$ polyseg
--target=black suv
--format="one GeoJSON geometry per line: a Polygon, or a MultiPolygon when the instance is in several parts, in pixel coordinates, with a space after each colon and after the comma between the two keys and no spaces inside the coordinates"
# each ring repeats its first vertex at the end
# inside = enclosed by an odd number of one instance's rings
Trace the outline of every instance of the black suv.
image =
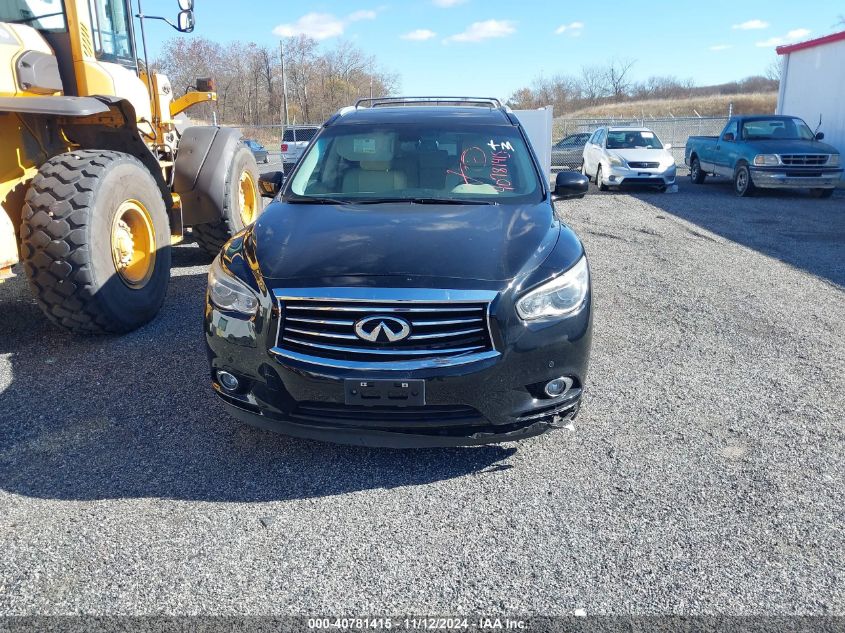
{"type": "Polygon", "coordinates": [[[493,99],[389,99],[366,100],[340,111],[325,123],[292,174],[282,183],[282,174],[264,174],[261,187],[276,198],[254,224],[229,241],[210,269],[205,324],[213,388],[229,412],[239,420],[292,435],[346,443],[401,447],[471,445],[525,438],[568,423],[578,411],[586,377],[592,330],[591,281],[584,249],[574,232],[555,217],[553,199],[585,195],[587,179],[573,172],[559,173],[553,192],[516,116],[493,99]]]}

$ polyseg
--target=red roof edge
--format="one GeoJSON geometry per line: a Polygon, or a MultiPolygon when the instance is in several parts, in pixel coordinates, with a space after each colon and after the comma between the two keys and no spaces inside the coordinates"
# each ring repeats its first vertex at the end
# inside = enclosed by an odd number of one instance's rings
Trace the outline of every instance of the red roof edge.
{"type": "Polygon", "coordinates": [[[775,49],[778,55],[782,55],[838,41],[845,40],[845,31],[840,32],[828,35],[818,38],[793,44],[779,46],[775,49]]]}

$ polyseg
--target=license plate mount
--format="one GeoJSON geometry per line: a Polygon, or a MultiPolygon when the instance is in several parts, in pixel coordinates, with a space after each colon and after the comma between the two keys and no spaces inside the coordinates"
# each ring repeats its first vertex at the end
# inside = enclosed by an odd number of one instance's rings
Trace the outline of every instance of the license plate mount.
{"type": "Polygon", "coordinates": [[[345,402],[347,405],[370,406],[425,406],[425,380],[400,379],[396,380],[378,379],[344,379],[345,402]]]}

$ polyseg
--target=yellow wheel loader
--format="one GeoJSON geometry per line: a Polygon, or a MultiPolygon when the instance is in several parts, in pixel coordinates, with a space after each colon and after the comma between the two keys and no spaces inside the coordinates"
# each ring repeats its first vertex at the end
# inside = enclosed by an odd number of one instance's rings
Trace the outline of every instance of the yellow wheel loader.
{"type": "MultiPolygon", "coordinates": [[[[256,161],[237,130],[215,126],[177,127],[175,117],[192,105],[217,100],[212,80],[198,80],[194,89],[177,98],[166,76],[149,72],[149,66],[137,58],[134,16],[139,18],[145,60],[144,19],[166,19],[143,15],[139,0],[0,0],[0,279],[11,274],[19,260],[39,305],[51,321],[74,332],[129,332],[153,318],[163,303],[170,272],[170,246],[180,241],[188,225],[202,248],[214,254],[232,234],[254,221],[261,208],[256,161]]],[[[176,29],[187,33],[193,29],[193,0],[181,0],[176,29]]]]}

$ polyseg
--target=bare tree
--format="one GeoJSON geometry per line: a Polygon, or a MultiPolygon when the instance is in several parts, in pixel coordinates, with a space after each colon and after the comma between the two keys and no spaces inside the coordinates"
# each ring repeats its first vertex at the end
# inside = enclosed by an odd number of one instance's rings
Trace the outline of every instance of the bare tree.
{"type": "Polygon", "coordinates": [[[764,76],[767,80],[780,82],[782,75],[783,61],[779,55],[771,60],[764,70],[764,76]]]}
{"type": "Polygon", "coordinates": [[[604,80],[607,90],[614,101],[619,101],[623,99],[627,96],[631,86],[630,72],[637,60],[629,59],[614,58],[607,66],[604,71],[604,80]]]}
{"type": "Polygon", "coordinates": [[[602,67],[596,66],[584,66],[581,70],[581,76],[579,82],[581,97],[589,106],[598,103],[601,97],[605,96],[607,91],[606,84],[606,71],[602,67]]]}
{"type": "MultiPolygon", "coordinates": [[[[253,43],[233,42],[224,46],[204,38],[178,38],[167,42],[157,63],[158,68],[169,75],[178,96],[199,77],[216,78],[218,95],[217,112],[219,121],[246,127],[280,123],[282,85],[281,64],[275,47],[259,46],[253,43]]],[[[381,71],[375,58],[366,54],[350,42],[340,42],[334,49],[321,53],[315,40],[303,36],[284,40],[290,115],[293,121],[316,123],[326,118],[340,107],[372,92],[378,95],[391,94],[398,88],[398,78],[394,75],[381,71]]],[[[209,119],[212,112],[209,105],[191,111],[193,117],[209,119]]]]}

